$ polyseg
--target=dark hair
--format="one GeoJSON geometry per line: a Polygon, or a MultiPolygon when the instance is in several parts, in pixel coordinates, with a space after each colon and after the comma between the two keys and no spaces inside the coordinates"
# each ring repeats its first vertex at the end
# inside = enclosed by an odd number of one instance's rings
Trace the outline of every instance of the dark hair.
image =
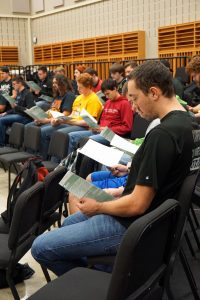
{"type": "Polygon", "coordinates": [[[114,90],[116,89],[117,91],[117,82],[115,80],[109,79],[107,80],[105,80],[102,82],[101,89],[103,93],[107,90],[114,90]]]}
{"type": "Polygon", "coordinates": [[[200,55],[196,55],[194,56],[193,56],[189,63],[188,63],[186,67],[187,71],[189,74],[193,73],[193,72],[197,74],[198,73],[200,73],[200,55]]]}
{"type": "Polygon", "coordinates": [[[13,78],[12,81],[12,82],[16,81],[14,82],[20,83],[24,86],[26,86],[26,84],[22,76],[17,76],[13,78]]]}
{"type": "Polygon", "coordinates": [[[3,66],[2,68],[1,66],[1,71],[5,73],[9,73],[9,68],[7,66],[3,66]]]}
{"type": "Polygon", "coordinates": [[[93,84],[93,80],[91,75],[87,73],[84,73],[80,74],[80,75],[77,80],[77,82],[82,84],[83,86],[88,88],[92,88],[93,84]]]}
{"type": "Polygon", "coordinates": [[[137,88],[140,89],[146,96],[149,92],[149,89],[154,86],[159,88],[162,92],[163,95],[170,98],[174,95],[174,89],[172,80],[172,76],[169,69],[166,68],[162,63],[158,61],[154,61],[150,60],[140,65],[131,72],[129,76],[129,80],[134,80],[137,88]]]}
{"type": "Polygon", "coordinates": [[[58,74],[53,77],[54,79],[55,77],[59,90],[59,91],[53,87],[53,94],[54,98],[60,95],[63,96],[67,91],[71,91],[73,90],[70,80],[68,78],[61,74],[58,74]]]}
{"type": "Polygon", "coordinates": [[[98,76],[98,72],[94,69],[89,67],[90,68],[88,68],[83,72],[86,73],[87,73],[91,75],[92,76],[93,75],[98,76]]]}
{"type": "Polygon", "coordinates": [[[115,73],[117,72],[123,75],[121,76],[124,76],[124,70],[125,72],[124,67],[123,65],[118,63],[114,63],[110,68],[110,70],[109,68],[110,73],[115,73]]]}
{"type": "Polygon", "coordinates": [[[134,69],[134,67],[135,69],[138,65],[136,61],[131,61],[127,62],[124,66],[124,70],[125,69],[130,66],[130,67],[134,69]]]}
{"type": "Polygon", "coordinates": [[[161,59],[160,61],[163,65],[169,69],[170,69],[170,64],[168,60],[166,59],[161,59]]]}
{"type": "Polygon", "coordinates": [[[47,73],[48,71],[47,72],[47,67],[45,66],[40,66],[38,69],[38,71],[42,71],[43,73],[47,73]]]}

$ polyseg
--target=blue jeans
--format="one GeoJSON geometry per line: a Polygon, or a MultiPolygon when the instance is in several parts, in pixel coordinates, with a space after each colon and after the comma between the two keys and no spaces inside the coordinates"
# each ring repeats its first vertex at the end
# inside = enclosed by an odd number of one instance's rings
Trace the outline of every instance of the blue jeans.
{"type": "Polygon", "coordinates": [[[69,139],[68,154],[77,149],[77,145],[80,139],[84,137],[89,137],[95,141],[105,145],[109,145],[110,143],[103,137],[99,134],[94,134],[94,132],[87,130],[82,131],[72,132],[67,135],[69,135],[69,139]]]}
{"type": "Polygon", "coordinates": [[[14,122],[23,123],[21,124],[26,124],[32,121],[28,118],[24,116],[17,114],[9,114],[1,117],[0,118],[0,146],[5,146],[5,139],[7,126],[9,126],[13,124],[14,122]]]}
{"type": "MultiPolygon", "coordinates": [[[[84,130],[84,128],[79,126],[75,126],[66,124],[59,125],[57,126],[53,126],[49,124],[45,125],[42,125],[41,128],[41,137],[40,148],[40,152],[44,160],[46,160],[47,159],[48,149],[51,137],[54,132],[59,130],[65,130],[62,132],[67,133],[73,131],[84,130]]],[[[66,157],[67,155],[67,150],[69,149],[66,149],[66,157]]]]}
{"type": "Polygon", "coordinates": [[[31,249],[33,257],[40,263],[42,264],[59,276],[73,268],[80,266],[87,266],[87,256],[104,255],[115,255],[126,230],[114,217],[102,214],[89,217],[79,212],[66,218],[63,223],[62,227],[44,234],[36,238],[31,249]]]}

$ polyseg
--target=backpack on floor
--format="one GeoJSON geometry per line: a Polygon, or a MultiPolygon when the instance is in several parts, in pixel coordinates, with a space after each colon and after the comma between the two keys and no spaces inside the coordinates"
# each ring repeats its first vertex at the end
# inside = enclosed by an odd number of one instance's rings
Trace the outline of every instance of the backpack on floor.
{"type": "Polygon", "coordinates": [[[18,174],[17,174],[11,187],[8,195],[7,202],[7,210],[0,214],[5,223],[10,225],[11,225],[12,217],[14,209],[18,196],[33,185],[38,181],[43,181],[47,174],[49,173],[42,163],[42,159],[39,157],[35,156],[26,160],[22,165],[21,169],[18,174]]]}

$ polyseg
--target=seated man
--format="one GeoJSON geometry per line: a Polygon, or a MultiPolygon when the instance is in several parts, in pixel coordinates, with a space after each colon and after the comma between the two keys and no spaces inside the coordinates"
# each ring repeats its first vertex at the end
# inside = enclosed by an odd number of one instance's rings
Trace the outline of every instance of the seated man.
{"type": "Polygon", "coordinates": [[[5,146],[5,139],[7,126],[11,125],[15,122],[17,122],[25,124],[30,123],[32,119],[23,111],[27,108],[31,108],[35,105],[33,96],[28,89],[25,88],[26,83],[24,81],[21,77],[17,77],[13,79],[13,86],[17,94],[16,98],[16,102],[14,103],[13,108],[5,112],[0,115],[0,147],[5,146]]]}
{"type": "Polygon", "coordinates": [[[86,198],[82,198],[77,205],[81,211],[66,218],[62,227],[37,237],[32,246],[32,254],[35,259],[59,276],[71,269],[78,266],[87,266],[87,256],[104,255],[115,255],[126,230],[135,219],[152,210],[169,198],[176,198],[182,182],[189,172],[192,163],[191,171],[199,168],[198,159],[192,156],[198,154],[193,150],[200,137],[198,127],[175,97],[170,71],[158,61],[148,61],[134,69],[128,84],[128,93],[134,104],[136,109],[141,116],[147,119],[160,118],[161,124],[152,129],[146,136],[143,143],[133,158],[129,175],[122,197],[115,200],[103,202],[98,202],[94,199],[86,198]]]}
{"type": "Polygon", "coordinates": [[[2,113],[10,109],[11,109],[11,107],[9,103],[1,94],[1,93],[5,93],[9,95],[14,98],[16,98],[16,93],[14,89],[13,89],[11,76],[10,75],[8,67],[2,67],[0,71],[1,75],[2,81],[0,81],[0,113],[2,113]]]}

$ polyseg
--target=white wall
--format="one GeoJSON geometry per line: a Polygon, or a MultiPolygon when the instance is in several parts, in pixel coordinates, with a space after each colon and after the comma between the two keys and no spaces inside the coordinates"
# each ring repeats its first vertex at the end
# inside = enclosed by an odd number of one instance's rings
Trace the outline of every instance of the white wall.
{"type": "MultiPolygon", "coordinates": [[[[38,38],[38,44],[45,44],[57,42],[98,36],[137,30],[146,30],[146,57],[157,57],[157,31],[158,27],[197,20],[200,20],[200,0],[113,0],[105,0],[97,3],[53,14],[46,16],[42,16],[32,20],[32,34],[38,38]]],[[[55,11],[51,0],[44,0],[45,12],[51,11],[55,11]]],[[[76,4],[74,0],[65,0],[65,7],[76,4]]],[[[83,0],[82,4],[88,2],[83,0]]]]}
{"type": "Polygon", "coordinates": [[[30,59],[29,55],[28,34],[28,22],[26,18],[20,18],[4,17],[0,17],[0,45],[3,46],[18,46],[19,52],[19,63],[20,65],[24,65],[29,64],[30,59]]]}

